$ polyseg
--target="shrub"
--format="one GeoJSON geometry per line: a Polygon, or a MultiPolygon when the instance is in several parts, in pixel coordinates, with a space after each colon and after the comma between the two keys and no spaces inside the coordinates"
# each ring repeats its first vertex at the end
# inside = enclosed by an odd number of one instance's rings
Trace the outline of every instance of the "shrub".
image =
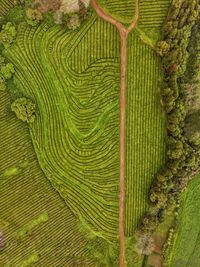
{"type": "Polygon", "coordinates": [[[143,234],[141,233],[140,235],[139,233],[137,237],[136,250],[139,255],[150,255],[153,251],[155,247],[154,240],[150,234],[143,233],[143,234]]]}
{"type": "Polygon", "coordinates": [[[0,91],[6,91],[7,88],[6,85],[5,81],[1,78],[0,79],[0,91]]]}
{"type": "Polygon", "coordinates": [[[37,9],[28,8],[26,11],[27,21],[28,24],[32,26],[36,26],[39,22],[43,20],[43,16],[41,12],[37,9]]]}
{"type": "Polygon", "coordinates": [[[23,98],[19,98],[14,101],[11,106],[11,110],[15,112],[16,116],[24,122],[31,123],[33,123],[35,118],[36,107],[34,103],[31,100],[24,97],[23,98]]]}
{"type": "Polygon", "coordinates": [[[80,24],[80,19],[78,14],[73,14],[71,15],[67,15],[66,18],[66,24],[69,29],[74,30],[75,30],[80,27],[81,23],[80,24]]]}
{"type": "Polygon", "coordinates": [[[0,70],[0,73],[1,79],[6,80],[10,79],[15,72],[14,67],[12,63],[7,63],[7,64],[2,66],[0,70]]]}
{"type": "Polygon", "coordinates": [[[157,43],[156,48],[157,53],[161,56],[163,56],[169,52],[170,48],[170,44],[169,44],[165,41],[161,41],[157,43]]]}
{"type": "Polygon", "coordinates": [[[10,22],[7,23],[2,26],[2,29],[0,33],[0,44],[1,42],[4,46],[6,48],[10,47],[10,46],[14,41],[16,37],[17,33],[15,26],[10,22]]]}

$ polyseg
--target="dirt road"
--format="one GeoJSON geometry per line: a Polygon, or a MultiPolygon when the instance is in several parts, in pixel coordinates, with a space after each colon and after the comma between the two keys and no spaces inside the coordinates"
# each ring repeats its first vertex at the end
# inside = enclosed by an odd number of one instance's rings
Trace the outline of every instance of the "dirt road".
{"type": "Polygon", "coordinates": [[[98,4],[97,0],[92,0],[92,5],[99,17],[112,24],[117,28],[120,34],[121,40],[121,85],[120,108],[120,203],[119,220],[120,242],[120,267],[124,267],[125,261],[125,246],[124,223],[124,212],[125,190],[125,141],[126,111],[126,89],[127,85],[126,81],[127,71],[127,42],[128,34],[136,27],[139,16],[139,0],[136,0],[135,15],[131,23],[131,25],[127,28],[122,24],[112,17],[104,12],[104,11],[98,4]]]}

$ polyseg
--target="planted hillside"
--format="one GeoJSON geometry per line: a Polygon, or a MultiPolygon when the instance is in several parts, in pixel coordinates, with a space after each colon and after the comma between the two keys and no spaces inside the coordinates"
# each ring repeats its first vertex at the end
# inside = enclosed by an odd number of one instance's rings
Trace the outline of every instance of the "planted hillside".
{"type": "MultiPolygon", "coordinates": [[[[148,1],[94,0],[90,1],[72,0],[19,0],[13,5],[7,0],[4,4],[0,2],[2,13],[0,36],[0,92],[2,96],[0,124],[3,128],[2,137],[8,132],[8,137],[1,141],[5,157],[0,160],[3,166],[0,170],[0,189],[4,197],[0,202],[0,223],[0,258],[3,262],[3,267],[30,266],[49,266],[154,267],[170,266],[178,267],[182,264],[198,264],[198,257],[193,256],[198,250],[198,242],[191,242],[192,249],[185,256],[180,252],[186,241],[182,237],[186,230],[183,215],[178,216],[181,203],[180,214],[191,215],[184,206],[183,193],[194,176],[199,172],[200,150],[199,71],[200,5],[198,0],[148,1]],[[19,132],[15,129],[16,125],[22,126],[19,132]]],[[[189,191],[186,199],[191,207],[191,197],[189,191]]],[[[192,232],[198,241],[198,229],[192,232]]]]}
{"type": "MultiPolygon", "coordinates": [[[[39,165],[32,144],[27,126],[22,122],[16,118],[15,114],[11,111],[10,107],[12,100],[7,92],[0,92],[0,141],[0,149],[1,153],[0,164],[0,260],[0,266],[33,266],[31,265],[53,267],[58,266],[77,266],[82,267],[95,266],[92,254],[92,259],[88,247],[88,242],[85,238],[85,234],[79,228],[79,224],[76,218],[65,204],[46,178],[39,165]]],[[[98,241],[99,247],[101,247],[101,242],[98,241]]]]}

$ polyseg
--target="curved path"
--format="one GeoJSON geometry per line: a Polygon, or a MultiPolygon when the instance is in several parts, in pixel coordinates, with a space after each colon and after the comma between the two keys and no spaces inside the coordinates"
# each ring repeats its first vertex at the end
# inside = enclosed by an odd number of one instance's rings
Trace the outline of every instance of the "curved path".
{"type": "Polygon", "coordinates": [[[121,41],[121,85],[120,108],[120,203],[119,220],[120,242],[120,267],[125,267],[125,247],[124,224],[124,211],[125,189],[125,128],[126,106],[126,90],[127,82],[126,84],[127,62],[127,42],[128,34],[136,27],[139,16],[139,0],[136,0],[135,15],[129,27],[125,29],[124,25],[119,22],[111,16],[105,13],[103,9],[99,6],[97,0],[92,0],[92,6],[95,10],[99,17],[112,24],[117,28],[120,33],[121,41]]]}

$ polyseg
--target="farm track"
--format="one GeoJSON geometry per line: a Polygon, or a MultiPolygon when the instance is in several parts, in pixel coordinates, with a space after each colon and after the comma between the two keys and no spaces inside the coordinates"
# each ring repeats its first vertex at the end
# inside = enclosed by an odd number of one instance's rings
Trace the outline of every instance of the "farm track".
{"type": "Polygon", "coordinates": [[[122,24],[109,15],[106,14],[102,8],[98,5],[97,0],[92,0],[92,5],[95,10],[100,17],[115,26],[118,30],[120,34],[121,40],[121,84],[120,107],[120,203],[119,220],[120,242],[120,267],[125,267],[125,237],[124,222],[124,218],[125,212],[124,211],[125,205],[124,207],[125,199],[125,137],[126,115],[126,100],[127,78],[127,42],[128,34],[136,27],[139,17],[139,3],[140,2],[136,1],[135,15],[129,27],[125,28],[122,24]]]}

